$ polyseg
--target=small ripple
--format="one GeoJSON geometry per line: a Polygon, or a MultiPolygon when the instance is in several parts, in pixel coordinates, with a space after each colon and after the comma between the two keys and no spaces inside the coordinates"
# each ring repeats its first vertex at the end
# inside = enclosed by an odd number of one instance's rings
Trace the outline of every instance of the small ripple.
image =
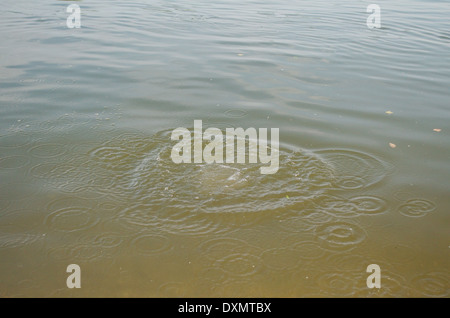
{"type": "Polygon", "coordinates": [[[337,273],[326,273],[321,275],[317,278],[318,284],[322,292],[331,296],[338,297],[347,297],[352,296],[355,292],[357,285],[358,280],[364,279],[360,277],[354,273],[350,272],[339,272],[337,273]]]}
{"type": "Polygon", "coordinates": [[[393,166],[385,161],[367,153],[343,149],[327,149],[316,151],[316,153],[322,156],[327,163],[334,167],[334,172],[335,176],[334,185],[339,188],[344,189],[356,189],[368,187],[379,182],[383,179],[393,170],[393,166]]]}
{"type": "Polygon", "coordinates": [[[286,208],[310,199],[326,189],[312,185],[313,179],[330,177],[330,171],[325,163],[318,158],[311,154],[299,152],[288,153],[280,150],[280,169],[275,177],[261,174],[259,169],[262,164],[254,164],[245,166],[238,164],[199,164],[184,164],[178,165],[173,163],[170,157],[171,152],[170,131],[164,131],[153,137],[147,157],[156,158],[142,165],[143,160],[135,164],[134,172],[139,172],[139,176],[133,175],[134,184],[138,184],[140,189],[152,189],[158,184],[158,191],[153,192],[154,197],[152,202],[158,202],[164,199],[170,203],[166,208],[184,206],[184,209],[205,214],[216,214],[245,213],[245,214],[268,211],[275,211],[281,208],[286,208]],[[300,170],[296,176],[292,174],[292,170],[300,170]],[[286,194],[289,194],[290,200],[286,200],[286,194]],[[169,195],[170,201],[166,200],[169,195]]]}
{"type": "Polygon", "coordinates": [[[59,157],[65,155],[68,149],[67,145],[60,144],[56,143],[45,143],[47,144],[43,144],[37,145],[29,149],[28,151],[33,157],[47,159],[59,157]]]}
{"type": "Polygon", "coordinates": [[[359,214],[370,215],[378,214],[383,213],[387,211],[387,203],[384,199],[374,196],[357,196],[349,199],[349,201],[354,204],[359,214]]]}
{"type": "Polygon", "coordinates": [[[387,209],[387,203],[385,200],[378,197],[366,195],[362,196],[358,196],[347,199],[335,196],[327,195],[319,198],[317,205],[318,207],[330,215],[340,218],[350,218],[357,217],[361,215],[372,215],[384,213],[387,209]]]}
{"type": "Polygon", "coordinates": [[[150,255],[159,254],[167,251],[173,248],[172,247],[170,241],[167,237],[160,235],[145,234],[147,235],[142,235],[137,237],[131,242],[131,246],[136,249],[137,252],[144,255],[150,255]]]}
{"type": "Polygon", "coordinates": [[[123,170],[127,170],[131,167],[126,164],[130,162],[130,159],[133,163],[136,159],[136,157],[130,153],[127,149],[120,147],[105,146],[101,146],[91,151],[91,155],[97,160],[105,165],[105,167],[114,170],[122,168],[123,170]]]}
{"type": "Polygon", "coordinates": [[[67,207],[53,212],[46,217],[45,222],[50,228],[58,231],[69,232],[80,231],[85,230],[92,227],[98,223],[99,219],[93,215],[93,210],[80,207],[67,207]]]}
{"type": "Polygon", "coordinates": [[[327,213],[320,209],[306,209],[301,211],[301,215],[303,220],[307,223],[309,223],[315,225],[319,225],[323,224],[328,223],[334,220],[334,216],[329,213],[327,213]]]}
{"type": "Polygon", "coordinates": [[[199,213],[186,211],[185,207],[181,206],[176,209],[163,209],[158,212],[158,223],[163,231],[173,234],[191,235],[212,234],[210,233],[219,234],[230,231],[230,227],[222,224],[221,220],[217,220],[217,216],[212,214],[207,215],[199,213]]]}
{"type": "Polygon", "coordinates": [[[148,206],[141,204],[136,204],[138,205],[128,207],[124,209],[119,213],[119,217],[118,221],[122,222],[142,228],[148,227],[157,226],[160,222],[156,213],[152,210],[153,206],[148,206]]]}
{"type": "Polygon", "coordinates": [[[339,187],[343,189],[350,190],[359,189],[365,187],[366,183],[366,182],[363,178],[355,176],[341,176],[336,178],[335,182],[338,186],[339,187]]]}
{"type": "Polygon", "coordinates": [[[412,279],[412,283],[415,287],[422,295],[430,297],[450,297],[450,292],[449,273],[441,272],[430,272],[425,274],[416,276],[412,279]]]}
{"type": "Polygon", "coordinates": [[[73,206],[81,208],[88,210],[92,208],[92,203],[88,202],[84,199],[74,196],[58,196],[58,198],[50,201],[47,203],[46,208],[47,211],[54,211],[67,208],[73,206]]]}
{"type": "Polygon", "coordinates": [[[337,222],[335,223],[327,224],[320,226],[316,229],[316,234],[320,242],[325,248],[333,250],[346,250],[354,248],[357,245],[364,241],[366,234],[360,227],[355,224],[348,223],[342,222],[337,222]]]}
{"type": "Polygon", "coordinates": [[[409,217],[422,217],[435,210],[436,207],[434,203],[430,201],[423,199],[413,199],[408,201],[404,204],[399,207],[398,210],[402,215],[409,217]]]}
{"type": "Polygon", "coordinates": [[[335,196],[328,195],[320,198],[318,205],[321,209],[330,215],[339,218],[350,218],[357,217],[359,214],[356,208],[355,204],[346,199],[335,196]]]}
{"type": "Polygon", "coordinates": [[[381,271],[381,288],[374,288],[370,289],[365,286],[363,286],[357,290],[353,296],[358,298],[363,297],[373,298],[376,297],[407,297],[405,285],[405,280],[401,277],[382,268],[381,271]]]}
{"type": "Polygon", "coordinates": [[[104,248],[100,246],[92,245],[88,244],[86,245],[80,245],[73,247],[71,255],[71,259],[74,261],[90,262],[103,259],[108,257],[105,252],[104,248]]]}
{"type": "Polygon", "coordinates": [[[227,276],[227,275],[222,269],[215,267],[208,267],[203,269],[199,276],[200,280],[200,284],[202,285],[209,286],[206,288],[214,289],[215,286],[219,286],[226,280],[227,276]]]}
{"type": "Polygon", "coordinates": [[[97,246],[108,249],[113,248],[120,246],[123,242],[125,238],[121,237],[118,233],[99,233],[99,234],[92,236],[86,236],[82,238],[82,240],[85,244],[93,246],[97,246]]]}
{"type": "Polygon", "coordinates": [[[232,254],[220,259],[215,262],[215,266],[219,267],[224,271],[230,274],[235,276],[244,277],[253,275],[261,268],[262,264],[261,258],[255,255],[244,253],[246,254],[237,253],[239,254],[232,254]]]}
{"type": "Polygon", "coordinates": [[[113,202],[104,202],[99,204],[99,209],[103,211],[115,211],[117,208],[117,204],[116,204],[113,202]]]}
{"type": "Polygon", "coordinates": [[[235,109],[226,110],[224,114],[228,117],[233,118],[240,118],[245,117],[248,113],[247,111],[235,109]]]}

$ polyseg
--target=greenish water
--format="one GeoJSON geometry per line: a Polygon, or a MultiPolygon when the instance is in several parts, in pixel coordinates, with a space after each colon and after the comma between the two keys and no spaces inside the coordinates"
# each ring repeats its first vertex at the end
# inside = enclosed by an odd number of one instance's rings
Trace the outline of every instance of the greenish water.
{"type": "Polygon", "coordinates": [[[0,297],[100,297],[373,297],[449,297],[450,231],[450,140],[449,136],[450,38],[449,3],[442,1],[381,1],[381,29],[369,29],[366,25],[368,1],[97,1],[2,1],[0,36],[0,297]],[[201,119],[204,127],[280,128],[280,168],[275,175],[260,175],[259,164],[174,164],[170,158],[172,130],[180,126],[192,129],[194,120],[201,119]],[[81,29],[68,29],[66,7],[73,2],[81,7],[81,29]],[[68,264],[80,265],[82,289],[69,289],[66,285],[68,264]],[[366,284],[368,264],[381,266],[381,289],[369,289],[366,284]]]}

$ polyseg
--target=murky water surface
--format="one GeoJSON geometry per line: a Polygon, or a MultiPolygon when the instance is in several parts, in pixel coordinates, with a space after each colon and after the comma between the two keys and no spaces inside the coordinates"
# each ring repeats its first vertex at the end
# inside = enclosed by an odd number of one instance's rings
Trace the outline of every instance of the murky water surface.
{"type": "Polygon", "coordinates": [[[449,124],[450,50],[450,5],[443,1],[380,1],[382,29],[367,29],[367,1],[139,1],[19,1],[2,1],[0,40],[0,297],[38,296],[202,297],[449,297],[450,151],[449,124]],[[260,174],[261,163],[174,164],[171,159],[171,131],[179,126],[192,129],[195,119],[201,119],[205,128],[280,128],[279,171],[272,175],[260,174]],[[67,289],[67,265],[79,264],[82,272],[82,289],[67,289]],[[66,7],[73,2],[81,7],[81,29],[68,29],[66,7]],[[367,289],[368,264],[380,265],[382,289],[367,289]]]}

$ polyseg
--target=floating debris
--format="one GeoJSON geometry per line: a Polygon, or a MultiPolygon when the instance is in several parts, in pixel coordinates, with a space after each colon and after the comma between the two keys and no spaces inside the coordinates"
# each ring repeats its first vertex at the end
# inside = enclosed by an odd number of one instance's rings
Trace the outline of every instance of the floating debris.
{"type": "Polygon", "coordinates": [[[438,128],[434,128],[436,129],[433,129],[433,131],[437,132],[441,132],[442,129],[438,128]]]}
{"type": "Polygon", "coordinates": [[[390,115],[394,113],[393,112],[389,110],[385,112],[385,113],[390,115]]]}
{"type": "Polygon", "coordinates": [[[392,143],[389,143],[389,146],[392,148],[396,148],[396,144],[392,143]]]}

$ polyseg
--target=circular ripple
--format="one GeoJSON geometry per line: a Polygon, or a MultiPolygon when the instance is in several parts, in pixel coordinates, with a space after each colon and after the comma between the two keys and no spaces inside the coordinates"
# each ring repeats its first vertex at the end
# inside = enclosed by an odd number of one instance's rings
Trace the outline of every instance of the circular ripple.
{"type": "MultiPolygon", "coordinates": [[[[326,163],[314,155],[306,152],[292,152],[280,151],[280,168],[276,175],[264,175],[259,171],[263,164],[177,164],[173,163],[171,156],[172,148],[176,143],[170,139],[171,131],[163,131],[148,139],[135,137],[133,141],[113,140],[107,144],[107,152],[104,147],[90,153],[102,162],[114,161],[117,166],[113,169],[123,171],[120,182],[127,180],[128,189],[135,201],[141,204],[145,202],[146,209],[157,218],[162,230],[172,233],[192,234],[225,232],[237,224],[254,224],[264,215],[274,212],[279,213],[285,210],[295,209],[302,202],[309,201],[327,189],[323,182],[324,179],[332,179],[331,172],[326,163]],[[120,160],[110,153],[123,153],[124,147],[116,142],[126,143],[126,156],[119,156],[120,160]],[[298,171],[294,175],[291,171],[298,171]]],[[[141,213],[133,220],[133,213],[127,212],[127,218],[129,222],[141,223],[141,213]]]]}
{"type": "Polygon", "coordinates": [[[202,271],[199,276],[200,280],[200,284],[204,286],[209,286],[210,289],[214,288],[213,286],[221,285],[226,279],[227,275],[224,271],[218,268],[214,267],[207,267],[202,270],[202,271]]]}
{"type": "Polygon", "coordinates": [[[99,208],[100,210],[109,211],[115,211],[117,209],[117,205],[112,202],[104,202],[99,204],[99,208]]]}
{"type": "Polygon", "coordinates": [[[58,196],[58,198],[54,200],[49,201],[46,207],[47,211],[54,211],[68,208],[69,207],[74,207],[78,209],[90,210],[92,207],[92,202],[88,202],[84,199],[74,196],[58,196]]]}
{"type": "Polygon", "coordinates": [[[250,276],[254,274],[258,271],[261,266],[261,259],[257,256],[250,254],[233,254],[225,257],[217,261],[216,260],[216,265],[223,270],[231,275],[243,277],[246,276],[250,276]]]}
{"type": "Polygon", "coordinates": [[[446,297],[450,296],[450,287],[449,277],[450,277],[449,273],[439,272],[431,272],[426,274],[417,276],[411,280],[413,284],[420,293],[426,296],[433,297],[446,297]]]}
{"type": "Polygon", "coordinates": [[[19,155],[14,155],[16,156],[11,156],[0,158],[0,169],[16,169],[21,168],[25,166],[29,163],[29,158],[19,155]]]}
{"type": "MultiPolygon", "coordinates": [[[[91,151],[91,156],[97,161],[103,165],[103,167],[117,171],[128,171],[134,167],[136,163],[136,157],[132,152],[125,148],[121,146],[101,146],[91,151]]],[[[132,142],[131,140],[127,142],[132,142]]]]}
{"type": "Polygon", "coordinates": [[[211,214],[207,215],[196,212],[187,211],[182,207],[177,209],[163,210],[158,212],[158,223],[162,231],[173,234],[192,235],[196,235],[213,233],[216,234],[220,234],[230,231],[229,227],[222,226],[222,220],[216,218],[219,216],[211,214]]]}
{"type": "Polygon", "coordinates": [[[45,223],[53,229],[58,231],[69,232],[80,231],[85,230],[96,225],[99,220],[93,215],[93,211],[85,208],[79,207],[68,207],[56,211],[52,213],[46,217],[45,223]]]}
{"type": "Polygon", "coordinates": [[[364,240],[366,236],[366,234],[363,229],[354,224],[342,222],[335,222],[337,223],[327,224],[320,226],[316,229],[316,234],[320,242],[325,248],[333,250],[347,250],[353,248],[364,240]]]}
{"type": "Polygon", "coordinates": [[[105,253],[105,249],[101,246],[87,244],[89,245],[78,245],[74,247],[73,246],[73,250],[71,254],[74,260],[87,262],[87,261],[91,262],[95,260],[103,259],[111,256],[107,254],[109,253],[105,253]]]}
{"type": "Polygon", "coordinates": [[[328,196],[323,196],[319,198],[317,205],[320,209],[324,211],[330,215],[339,218],[348,218],[357,217],[359,214],[356,207],[353,203],[346,199],[335,196],[326,195],[328,196]]]}
{"type": "Polygon", "coordinates": [[[368,215],[378,214],[386,212],[387,208],[387,204],[385,200],[374,196],[358,196],[350,199],[348,201],[355,205],[357,212],[361,214],[368,215]]]}
{"type": "Polygon", "coordinates": [[[119,234],[115,233],[101,233],[96,235],[83,237],[83,241],[86,245],[91,246],[99,246],[106,249],[118,247],[120,245],[121,245],[124,240],[119,234]]]}
{"type": "Polygon", "coordinates": [[[228,117],[234,118],[238,118],[245,117],[246,116],[248,112],[243,110],[233,109],[232,109],[225,111],[224,115],[225,114],[228,117]]]}
{"type": "Polygon", "coordinates": [[[134,239],[131,244],[140,254],[151,255],[161,253],[166,251],[171,248],[170,242],[168,238],[160,235],[143,235],[134,239]]]}
{"type": "Polygon", "coordinates": [[[366,153],[343,149],[327,149],[315,152],[324,158],[328,163],[334,167],[335,180],[334,183],[338,188],[347,189],[355,189],[367,187],[377,183],[393,170],[393,166],[381,159],[366,153]]]}
{"type": "Polygon", "coordinates": [[[371,298],[376,297],[409,297],[406,293],[405,283],[404,279],[400,276],[394,274],[387,271],[382,268],[381,279],[381,288],[373,288],[371,289],[367,288],[366,282],[363,278],[359,287],[353,296],[358,298],[363,297],[367,297],[371,298]]]}
{"type": "Polygon", "coordinates": [[[341,188],[350,190],[363,188],[365,186],[366,182],[363,178],[355,176],[345,176],[341,177],[337,177],[335,183],[341,188]]]}
{"type": "Polygon", "coordinates": [[[64,154],[67,150],[67,146],[62,144],[52,143],[46,143],[48,144],[43,144],[32,147],[29,151],[32,156],[38,158],[42,158],[46,159],[53,158],[64,155],[64,154]]]}
{"type": "Polygon", "coordinates": [[[320,175],[328,174],[327,165],[312,155],[297,153],[290,153],[280,152],[280,168],[276,175],[264,175],[260,173],[261,164],[248,164],[244,166],[240,164],[182,164],[178,165],[173,163],[170,156],[171,146],[166,140],[163,145],[156,144],[156,150],[151,152],[150,158],[157,158],[148,162],[141,175],[142,185],[148,184],[147,180],[153,182],[155,177],[166,185],[164,188],[175,190],[171,205],[181,204],[186,208],[204,212],[218,213],[216,206],[222,211],[233,212],[265,211],[292,205],[310,199],[317,191],[310,191],[309,176],[313,173],[320,175]],[[293,167],[297,168],[303,166],[302,175],[294,177],[291,172],[293,167]],[[198,193],[197,197],[192,198],[193,193],[198,193]],[[290,199],[286,201],[286,194],[289,194],[290,199]]]}
{"type": "Polygon", "coordinates": [[[362,279],[351,272],[341,272],[337,273],[326,273],[318,277],[318,284],[322,292],[328,295],[336,297],[350,296],[355,292],[358,280],[357,278],[362,279]]]}
{"type": "MultiPolygon", "coordinates": [[[[171,157],[172,148],[177,142],[170,139],[172,130],[166,130],[149,137],[135,132],[108,136],[108,141],[70,156],[64,163],[42,163],[31,170],[32,175],[45,180],[59,192],[72,194],[90,202],[104,195],[113,197],[118,206],[116,220],[138,231],[150,226],[158,226],[163,232],[192,235],[227,232],[239,226],[258,223],[266,217],[279,216],[285,212],[298,213],[300,218],[294,217],[280,221],[280,226],[294,232],[332,221],[326,210],[312,208],[308,204],[327,192],[337,178],[356,177],[363,178],[365,187],[373,181],[369,172],[377,171],[377,159],[365,154],[343,150],[319,152],[319,155],[304,150],[294,151],[279,149],[280,168],[275,175],[262,175],[260,169],[268,164],[174,164],[171,157]],[[340,170],[347,158],[358,163],[358,176],[348,174],[349,169],[340,170]]],[[[56,156],[69,157],[65,147],[49,143],[36,146],[29,151],[36,157],[49,158],[56,156]]],[[[77,215],[82,227],[85,215],[77,215]]],[[[47,222],[57,224],[52,215],[47,222]]],[[[62,206],[52,211],[66,208],[62,206]]],[[[64,161],[59,158],[53,161],[64,161]]]]}
{"type": "Polygon", "coordinates": [[[409,217],[422,217],[435,210],[435,206],[436,207],[434,203],[430,201],[422,199],[413,199],[408,201],[404,204],[399,207],[398,210],[402,215],[409,217]]]}
{"type": "Polygon", "coordinates": [[[311,224],[316,225],[318,225],[328,223],[334,219],[333,215],[329,215],[331,214],[325,212],[320,209],[306,209],[301,211],[301,215],[304,221],[311,224]]]}
{"type": "Polygon", "coordinates": [[[120,220],[128,224],[143,228],[151,226],[156,226],[159,224],[159,220],[152,206],[140,205],[138,205],[125,208],[120,214],[120,220]]]}

